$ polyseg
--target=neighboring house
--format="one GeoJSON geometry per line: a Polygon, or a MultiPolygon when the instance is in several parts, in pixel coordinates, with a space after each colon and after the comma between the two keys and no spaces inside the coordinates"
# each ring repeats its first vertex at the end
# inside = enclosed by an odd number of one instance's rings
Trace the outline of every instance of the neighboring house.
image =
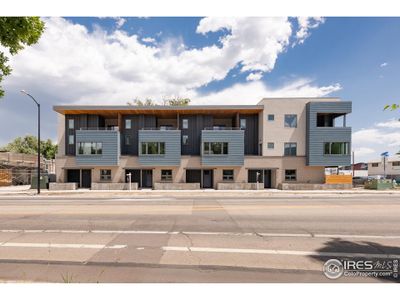
{"type": "Polygon", "coordinates": [[[385,173],[387,178],[396,179],[400,179],[400,155],[396,155],[398,156],[394,156],[388,157],[386,159],[386,166],[384,171],[384,169],[383,158],[372,160],[368,162],[368,176],[384,176],[384,172],[385,173]]]}
{"type": "Polygon", "coordinates": [[[57,182],[77,182],[80,186],[89,188],[93,182],[125,182],[129,173],[131,180],[143,188],[152,188],[158,182],[183,183],[199,183],[202,188],[218,188],[218,183],[229,183],[233,186],[244,186],[248,183],[263,182],[265,188],[276,188],[282,182],[299,183],[325,183],[325,167],[347,166],[351,164],[351,128],[346,126],[346,115],[351,112],[351,101],[341,101],[337,98],[268,98],[262,100],[256,105],[131,106],[55,106],[54,110],[59,114],[58,137],[59,152],[56,158],[57,182]]]}

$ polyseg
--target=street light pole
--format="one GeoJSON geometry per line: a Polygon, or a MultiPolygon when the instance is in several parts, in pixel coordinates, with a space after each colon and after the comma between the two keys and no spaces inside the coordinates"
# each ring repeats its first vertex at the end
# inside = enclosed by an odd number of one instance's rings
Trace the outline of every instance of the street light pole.
{"type": "Polygon", "coordinates": [[[21,92],[29,97],[36,103],[38,110],[38,118],[37,122],[38,126],[38,134],[37,156],[38,165],[37,170],[37,193],[40,194],[40,103],[35,100],[35,98],[24,90],[21,90],[21,92]]]}

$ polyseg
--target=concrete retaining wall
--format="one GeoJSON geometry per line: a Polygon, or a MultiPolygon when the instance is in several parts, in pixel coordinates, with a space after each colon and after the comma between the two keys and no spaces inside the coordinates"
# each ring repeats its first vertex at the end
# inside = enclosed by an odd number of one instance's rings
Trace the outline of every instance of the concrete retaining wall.
{"type": "Polygon", "coordinates": [[[219,182],[221,183],[217,183],[217,190],[260,190],[264,189],[263,183],[237,183],[231,182],[233,183],[219,182]]]}
{"type": "Polygon", "coordinates": [[[78,184],[76,183],[60,183],[50,182],[49,185],[49,190],[76,190],[78,188],[78,184]]]}
{"type": "Polygon", "coordinates": [[[200,188],[200,183],[173,183],[161,182],[157,182],[155,183],[154,184],[154,189],[157,190],[199,190],[200,188]]]}
{"type": "MultiPolygon", "coordinates": [[[[91,189],[92,190],[129,190],[129,183],[104,183],[106,182],[98,183],[92,182],[91,189]]],[[[138,183],[134,182],[132,182],[131,185],[131,190],[137,190],[138,188],[138,183]]]]}
{"type": "Polygon", "coordinates": [[[278,185],[278,189],[285,190],[332,190],[334,189],[339,190],[352,189],[352,184],[318,184],[298,183],[282,183],[278,185]]]}

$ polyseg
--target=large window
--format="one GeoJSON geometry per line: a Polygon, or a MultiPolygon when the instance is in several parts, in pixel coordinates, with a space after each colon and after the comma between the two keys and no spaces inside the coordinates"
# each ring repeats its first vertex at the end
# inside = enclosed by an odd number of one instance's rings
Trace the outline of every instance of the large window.
{"type": "Polygon", "coordinates": [[[285,170],[285,181],[296,181],[296,170],[294,169],[289,169],[285,170]]]}
{"type": "Polygon", "coordinates": [[[297,115],[293,114],[286,114],[285,116],[284,123],[285,121],[284,126],[287,127],[292,128],[296,128],[297,126],[297,115]]]}
{"type": "Polygon", "coordinates": [[[223,181],[233,181],[234,179],[234,170],[223,170],[223,181]]]}
{"type": "Polygon", "coordinates": [[[326,142],[328,143],[324,143],[324,154],[327,155],[348,155],[349,153],[349,143],[347,142],[326,142]]]}
{"type": "Polygon", "coordinates": [[[226,142],[204,142],[203,147],[203,154],[206,155],[227,155],[228,153],[228,143],[226,142]]]}
{"type": "Polygon", "coordinates": [[[74,129],[74,119],[69,119],[68,122],[68,128],[70,129],[74,129]]]}
{"type": "Polygon", "coordinates": [[[297,154],[297,143],[285,143],[284,146],[284,155],[287,156],[296,156],[297,154]]]}
{"type": "Polygon", "coordinates": [[[101,169],[100,172],[100,180],[103,181],[111,181],[111,170],[109,169],[101,169]]]}
{"type": "Polygon", "coordinates": [[[126,119],[125,122],[125,129],[131,129],[131,119],[126,119]]]}
{"type": "Polygon", "coordinates": [[[102,143],[100,142],[79,142],[78,147],[78,154],[81,155],[101,155],[102,153],[102,143]]]}
{"type": "Polygon", "coordinates": [[[165,153],[165,142],[142,142],[141,145],[141,154],[144,155],[164,155],[165,153]]]}
{"type": "Polygon", "coordinates": [[[167,182],[171,182],[172,180],[172,170],[161,170],[161,181],[167,182]]]}

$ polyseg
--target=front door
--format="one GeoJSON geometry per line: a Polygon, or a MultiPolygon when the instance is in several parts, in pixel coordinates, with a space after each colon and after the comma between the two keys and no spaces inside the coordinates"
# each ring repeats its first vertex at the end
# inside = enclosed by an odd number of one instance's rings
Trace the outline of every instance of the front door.
{"type": "Polygon", "coordinates": [[[80,170],[78,169],[71,169],[67,170],[67,182],[70,183],[77,183],[79,188],[80,186],[80,170]]]}
{"type": "Polygon", "coordinates": [[[153,184],[152,183],[152,170],[142,170],[142,187],[145,188],[152,188],[153,184]]]}
{"type": "Polygon", "coordinates": [[[89,169],[82,169],[82,188],[91,188],[91,170],[89,169]]]}
{"type": "Polygon", "coordinates": [[[141,187],[140,172],[140,170],[138,169],[126,169],[125,172],[125,176],[126,180],[124,180],[128,183],[129,178],[128,174],[131,174],[131,182],[136,183],[137,183],[139,188],[141,187]]]}
{"type": "Polygon", "coordinates": [[[262,183],[263,181],[263,170],[248,170],[248,182],[251,183],[257,183],[255,182],[262,183]]]}
{"type": "Polygon", "coordinates": [[[270,188],[272,187],[271,182],[271,172],[272,174],[271,170],[264,170],[264,188],[270,188]]]}
{"type": "Polygon", "coordinates": [[[203,188],[213,188],[213,170],[203,170],[203,188]]]}

